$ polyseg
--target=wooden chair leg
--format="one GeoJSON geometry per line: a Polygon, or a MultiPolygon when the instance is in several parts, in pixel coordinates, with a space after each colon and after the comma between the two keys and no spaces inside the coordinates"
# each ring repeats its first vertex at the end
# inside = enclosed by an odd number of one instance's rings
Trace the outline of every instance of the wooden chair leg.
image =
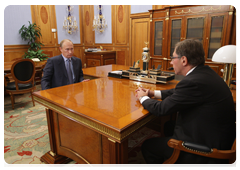
{"type": "Polygon", "coordinates": [[[12,93],[9,93],[11,98],[12,109],[14,110],[14,105],[15,101],[14,96],[12,93]]]}
{"type": "Polygon", "coordinates": [[[35,101],[34,101],[32,93],[31,94],[33,105],[34,107],[35,105],[35,101]]]}

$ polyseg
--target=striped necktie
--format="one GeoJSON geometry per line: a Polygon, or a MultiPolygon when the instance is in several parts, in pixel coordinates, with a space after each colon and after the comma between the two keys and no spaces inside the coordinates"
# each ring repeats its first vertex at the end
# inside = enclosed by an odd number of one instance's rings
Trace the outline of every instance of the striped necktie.
{"type": "Polygon", "coordinates": [[[69,59],[67,59],[67,67],[66,67],[69,81],[69,84],[73,84],[73,77],[71,67],[71,60],[69,59]]]}

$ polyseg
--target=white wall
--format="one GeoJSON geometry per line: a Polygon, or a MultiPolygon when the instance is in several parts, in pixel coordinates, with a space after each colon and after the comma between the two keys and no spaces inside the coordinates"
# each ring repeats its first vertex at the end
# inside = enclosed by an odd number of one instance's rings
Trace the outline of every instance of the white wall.
{"type": "Polygon", "coordinates": [[[29,25],[28,21],[30,21],[32,24],[31,9],[30,5],[10,5],[6,7],[4,11],[4,45],[16,45],[27,44],[27,42],[23,41],[19,33],[19,29],[25,24],[25,26],[27,26],[29,25]]]}

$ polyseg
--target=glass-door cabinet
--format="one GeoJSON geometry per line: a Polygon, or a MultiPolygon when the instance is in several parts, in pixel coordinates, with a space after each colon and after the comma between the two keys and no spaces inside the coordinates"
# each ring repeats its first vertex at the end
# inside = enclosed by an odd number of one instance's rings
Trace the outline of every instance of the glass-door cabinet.
{"type": "Polygon", "coordinates": [[[182,28],[183,23],[183,19],[181,17],[179,18],[180,17],[174,18],[175,17],[170,17],[169,24],[169,33],[168,40],[169,38],[168,45],[169,49],[168,47],[167,57],[168,55],[167,67],[168,69],[172,67],[173,66],[169,63],[171,62],[170,56],[172,56],[175,48],[175,44],[183,39],[184,32],[182,28]]]}
{"type": "Polygon", "coordinates": [[[170,39],[169,44],[170,48],[168,53],[171,57],[172,56],[175,46],[176,43],[182,41],[186,39],[197,39],[203,43],[204,45],[204,34],[205,36],[207,22],[206,21],[206,16],[202,15],[204,16],[188,16],[174,17],[170,17],[169,30],[170,34],[169,41],[170,39]]]}
{"type": "Polygon", "coordinates": [[[153,11],[155,12],[150,11],[150,31],[151,29],[150,34],[151,39],[150,42],[150,53],[151,59],[149,63],[149,68],[156,68],[160,65],[161,65],[161,69],[164,69],[165,70],[167,65],[166,61],[167,61],[166,51],[167,45],[167,32],[166,32],[168,24],[168,19],[169,9],[165,9],[167,10],[161,10],[153,11]]]}
{"type": "Polygon", "coordinates": [[[235,21],[236,15],[234,7],[229,5],[183,5],[181,6],[167,7],[161,10],[150,10],[150,16],[153,15],[152,20],[150,32],[151,36],[150,50],[151,60],[151,64],[154,65],[162,64],[164,70],[172,67],[170,57],[174,53],[175,44],[186,39],[197,39],[202,42],[205,53],[205,64],[213,68],[221,77],[222,75],[221,69],[223,68],[223,63],[212,62],[212,57],[216,50],[225,45],[232,44],[236,44],[236,26],[235,21]]]}
{"type": "Polygon", "coordinates": [[[207,36],[207,41],[208,39],[207,45],[208,47],[206,52],[207,56],[206,58],[207,60],[211,60],[213,55],[220,47],[225,45],[225,38],[224,33],[226,29],[227,23],[227,18],[226,14],[221,14],[223,15],[209,15],[209,17],[208,22],[210,26],[208,27],[210,28],[207,36]]]}
{"type": "Polygon", "coordinates": [[[161,56],[162,56],[162,52],[163,40],[163,21],[156,21],[154,25],[155,25],[155,29],[154,36],[155,36],[154,41],[154,55],[161,56]]]}
{"type": "Polygon", "coordinates": [[[191,18],[187,18],[187,20],[186,39],[197,39],[203,43],[204,34],[204,30],[206,27],[204,26],[206,26],[204,22],[205,21],[205,17],[198,17],[194,18],[190,17],[191,18]]]}
{"type": "Polygon", "coordinates": [[[173,52],[174,52],[175,44],[180,41],[181,41],[182,37],[181,33],[182,31],[182,19],[172,19],[170,20],[171,24],[170,26],[171,30],[170,45],[170,54],[168,55],[172,56],[173,52]]]}

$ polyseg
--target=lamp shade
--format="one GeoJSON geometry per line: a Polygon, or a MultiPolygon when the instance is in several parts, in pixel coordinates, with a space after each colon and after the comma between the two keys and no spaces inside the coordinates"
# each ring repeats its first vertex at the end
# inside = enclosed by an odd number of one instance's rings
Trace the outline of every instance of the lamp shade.
{"type": "Polygon", "coordinates": [[[216,62],[227,63],[236,63],[236,45],[228,45],[224,46],[218,49],[214,54],[212,58],[212,61],[216,62]]]}

